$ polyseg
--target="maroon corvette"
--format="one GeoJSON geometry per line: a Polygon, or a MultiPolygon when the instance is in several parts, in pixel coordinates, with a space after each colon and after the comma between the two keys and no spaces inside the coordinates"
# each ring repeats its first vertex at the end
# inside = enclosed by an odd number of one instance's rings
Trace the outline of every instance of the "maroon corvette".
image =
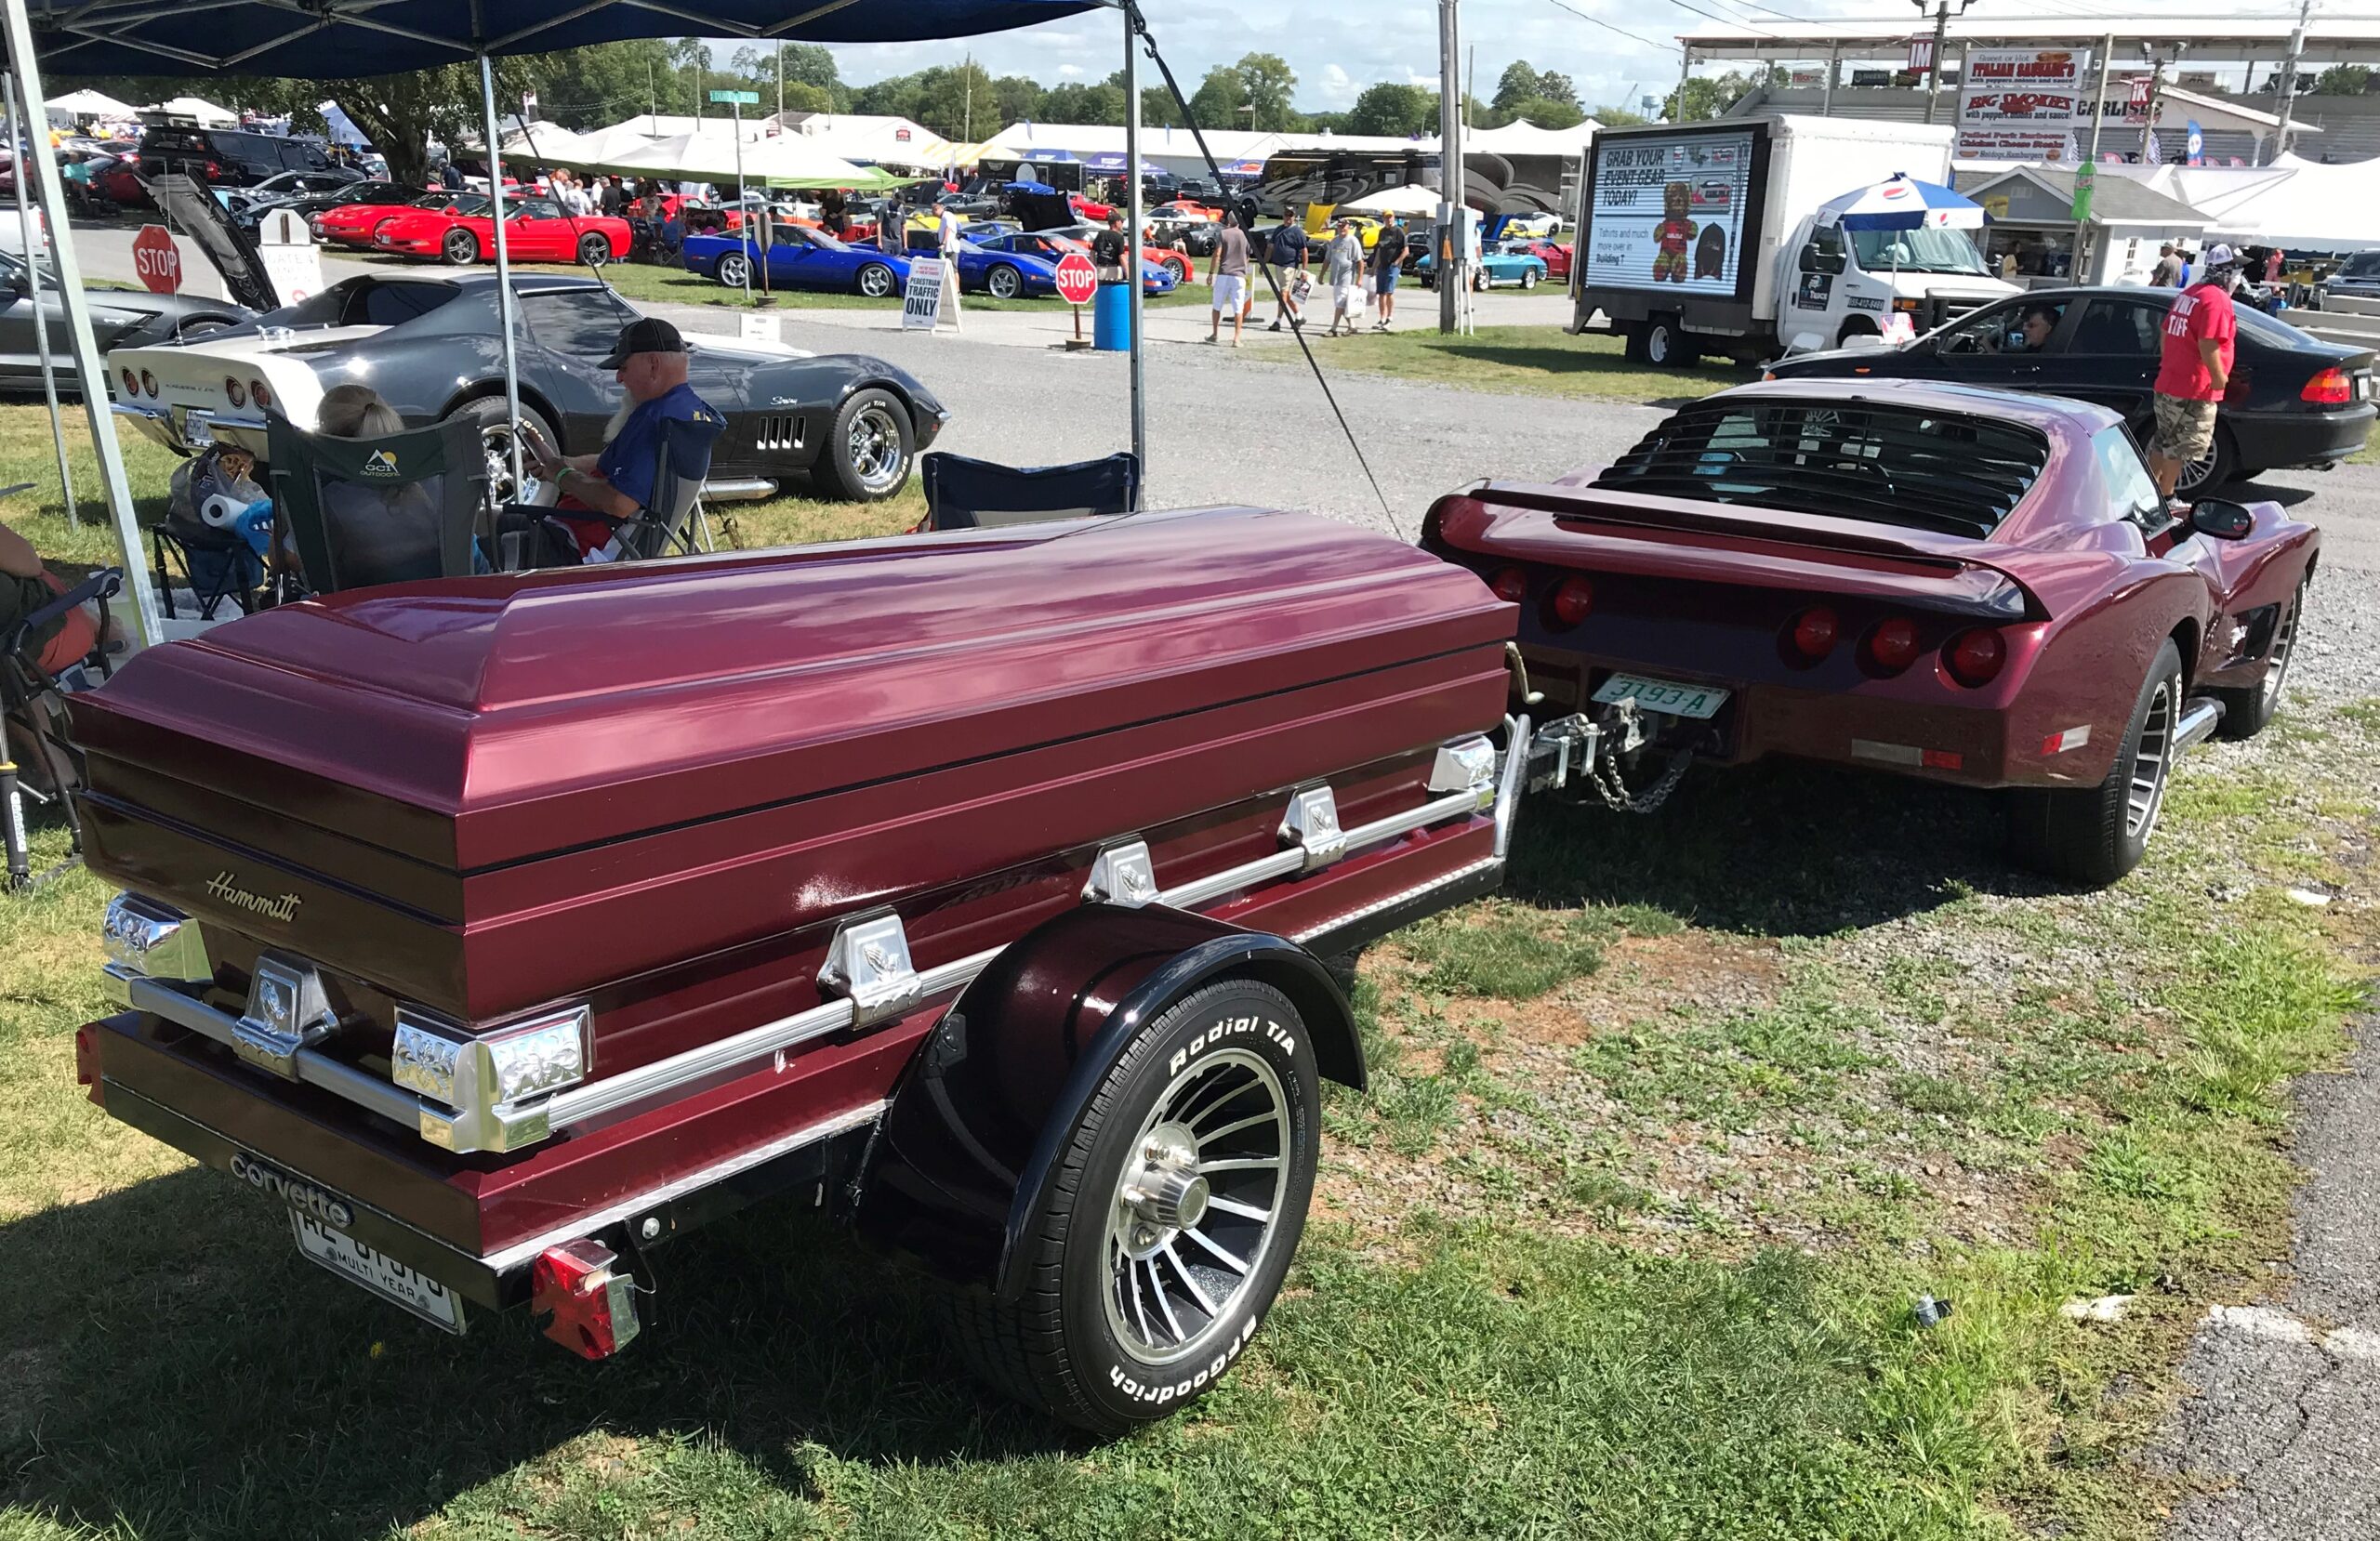
{"type": "Polygon", "coordinates": [[[136,656],[103,690],[76,697],[91,867],[126,887],[106,915],[110,985],[128,1009],[77,1033],[78,1073],[104,1110],[284,1204],[304,1256],[450,1332],[489,1309],[529,1303],[552,1338],[590,1358],[628,1344],[653,1253],[707,1219],[770,1194],[833,1211],[945,1281],[959,1347],[994,1385],[1065,1420],[1112,1433],[1202,1395],[1247,1345],[1289,1264],[1316,1173],[1322,1078],[1361,1084],[1364,1054],[1339,980],[1354,949],[1499,883],[1521,762],[1483,737],[1502,722],[1513,610],[1470,574],[1390,539],[1302,515],[1220,509],[849,544],[659,565],[401,586],[287,605],[136,656]]]}
{"type": "Polygon", "coordinates": [[[2118,415],[2082,402],[1911,382],[1792,380],[1731,389],[1676,411],[1614,465],[1543,485],[1494,482],[1439,501],[1425,523],[1424,547],[1474,570],[1521,608],[1519,642],[1531,686],[1553,709],[1587,713],[1595,733],[1578,752],[1609,802],[1637,808],[1658,803],[1689,757],[1732,765],[1780,754],[2009,791],[2011,842],[2019,860],[2082,883],[2111,883],[2136,863],[2155,826],[2175,757],[2215,731],[2243,738],[2262,729],[2279,704],[2320,537],[2270,503],[2206,502],[2169,518],[2118,415]]]}

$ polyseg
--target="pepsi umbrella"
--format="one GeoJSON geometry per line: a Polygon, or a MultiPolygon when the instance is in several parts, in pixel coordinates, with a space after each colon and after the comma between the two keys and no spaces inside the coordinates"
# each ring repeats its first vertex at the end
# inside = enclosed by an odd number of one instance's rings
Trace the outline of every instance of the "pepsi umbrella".
{"type": "Polygon", "coordinates": [[[1931,229],[1980,229],[1987,221],[1983,207],[1950,188],[1897,174],[1890,178],[1834,198],[1820,205],[1816,216],[1817,225],[1852,230],[1877,230],[1931,229]]]}

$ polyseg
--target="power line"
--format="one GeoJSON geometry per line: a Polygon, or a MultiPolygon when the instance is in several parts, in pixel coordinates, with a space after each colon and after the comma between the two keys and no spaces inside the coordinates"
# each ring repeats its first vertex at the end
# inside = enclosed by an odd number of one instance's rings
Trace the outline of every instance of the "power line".
{"type": "Polygon", "coordinates": [[[1683,52],[1673,45],[1661,43],[1627,30],[1591,15],[1559,0],[1548,0],[1549,4],[1595,26],[1629,38],[1645,46],[1668,52],[1683,52]]]}

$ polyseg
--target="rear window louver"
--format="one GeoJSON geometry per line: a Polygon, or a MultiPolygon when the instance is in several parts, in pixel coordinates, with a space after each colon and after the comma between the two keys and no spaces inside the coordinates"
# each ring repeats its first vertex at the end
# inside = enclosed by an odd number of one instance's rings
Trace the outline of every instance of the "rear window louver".
{"type": "Polygon", "coordinates": [[[2022,425],[1961,414],[1922,411],[1861,402],[1770,400],[1722,400],[1688,406],[1673,415],[1596,479],[1596,488],[1783,508],[1983,539],[1998,527],[2039,479],[2049,454],[2045,436],[2022,425]]]}

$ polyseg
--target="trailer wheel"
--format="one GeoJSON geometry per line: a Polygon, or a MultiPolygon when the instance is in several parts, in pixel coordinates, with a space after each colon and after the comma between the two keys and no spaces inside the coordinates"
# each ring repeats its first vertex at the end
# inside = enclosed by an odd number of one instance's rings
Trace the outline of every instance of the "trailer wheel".
{"type": "Polygon", "coordinates": [[[1317,1163],[1319,1106],[1317,1064],[1302,1021],[1286,995],[1268,985],[1229,978],[1187,995],[1142,1030],[1066,1134],[1048,1195],[1017,1245],[1026,1249],[1026,1284],[1013,1302],[978,1285],[952,1297],[954,1338],[973,1371],[1004,1395],[1105,1437],[1168,1416],[1210,1390],[1244,1350],[1275,1297],[1302,1233],[1317,1163]]]}
{"type": "Polygon", "coordinates": [[[1661,315],[1651,318],[1644,326],[1645,362],[1659,367],[1690,367],[1699,362],[1700,348],[1683,328],[1675,317],[1661,315]]]}
{"type": "Polygon", "coordinates": [[[2008,813],[2012,852],[2025,866],[2095,888],[2111,885],[2137,865],[2156,827],[2175,757],[2174,739],[2185,708],[2184,680],[2179,652],[2170,638],[2161,646],[2140,691],[2108,778],[2096,787],[2069,790],[2024,790],[2014,794],[2008,813]]]}

